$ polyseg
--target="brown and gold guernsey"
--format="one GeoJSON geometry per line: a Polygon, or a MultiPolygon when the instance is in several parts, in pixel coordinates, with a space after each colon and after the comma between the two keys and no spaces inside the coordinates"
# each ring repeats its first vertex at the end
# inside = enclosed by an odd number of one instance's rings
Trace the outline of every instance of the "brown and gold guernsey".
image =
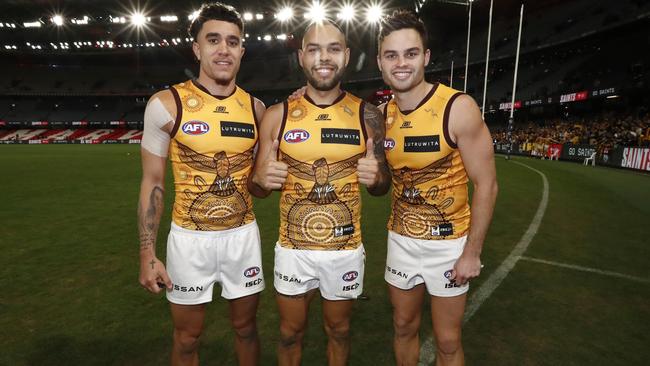
{"type": "Polygon", "coordinates": [[[173,222],[186,229],[204,231],[219,231],[238,227],[253,221],[252,201],[247,189],[247,176],[251,173],[254,147],[257,141],[257,122],[255,114],[254,98],[237,86],[231,95],[224,97],[213,96],[201,85],[191,80],[170,87],[176,103],[178,112],[172,134],[169,154],[173,169],[175,188],[175,198],[172,214],[173,222]]]}
{"type": "Polygon", "coordinates": [[[392,209],[388,224],[388,229],[401,235],[413,238],[429,240],[454,239],[467,235],[470,222],[470,211],[468,200],[467,175],[456,144],[451,140],[448,129],[449,116],[452,103],[462,93],[441,84],[434,84],[431,90],[417,107],[411,111],[400,111],[394,99],[389,101],[384,112],[386,120],[386,137],[385,150],[388,163],[392,170],[392,209]]]}
{"type": "Polygon", "coordinates": [[[278,138],[280,159],[287,164],[289,173],[281,194],[280,205],[280,245],[286,248],[316,250],[345,250],[356,249],[361,243],[360,217],[361,203],[356,166],[358,159],[364,156],[366,136],[363,114],[364,102],[358,98],[343,92],[331,105],[317,105],[306,95],[297,100],[285,102],[283,118],[278,138]]]}

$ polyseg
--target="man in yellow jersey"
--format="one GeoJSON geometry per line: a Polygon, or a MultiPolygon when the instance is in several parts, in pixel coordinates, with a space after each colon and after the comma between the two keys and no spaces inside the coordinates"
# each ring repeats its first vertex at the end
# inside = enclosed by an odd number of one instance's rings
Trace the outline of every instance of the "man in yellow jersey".
{"type": "Polygon", "coordinates": [[[221,283],[221,296],[229,301],[231,322],[235,333],[235,346],[240,365],[256,365],[260,359],[256,320],[259,292],[264,289],[259,232],[252,209],[252,201],[246,186],[253,165],[253,152],[258,136],[258,123],[265,110],[264,104],[235,85],[235,79],[244,50],[242,46],[243,23],[240,14],[232,7],[218,3],[204,5],[189,27],[189,32],[194,41],[192,47],[200,67],[199,77],[173,86],[152,96],[145,111],[142,157],[143,173],[138,211],[140,239],[140,284],[152,293],[159,293],[164,287],[170,304],[174,327],[171,365],[198,365],[198,346],[205,315],[205,304],[211,301],[214,283],[221,283]],[[175,200],[172,211],[172,222],[167,244],[166,267],[157,257],[155,247],[159,223],[163,210],[164,182],[167,154],[171,160],[174,177],[175,200]]]}
{"type": "Polygon", "coordinates": [[[280,236],[275,249],[274,284],[280,315],[280,344],[278,348],[279,365],[299,365],[301,361],[302,343],[307,323],[308,308],[317,288],[323,300],[323,313],[325,329],[328,336],[327,357],[330,365],[345,365],[349,354],[349,331],[352,301],[362,293],[365,254],[361,239],[360,220],[361,200],[359,183],[365,184],[371,194],[380,195],[386,193],[390,183],[390,177],[383,150],[384,129],[382,116],[379,109],[340,89],[340,82],[350,55],[343,32],[334,22],[326,21],[307,26],[298,58],[308,81],[305,94],[299,98],[270,107],[263,119],[260,130],[260,147],[249,189],[255,196],[265,197],[273,190],[281,190],[280,207],[280,236]]]}
{"type": "Polygon", "coordinates": [[[461,344],[461,328],[469,280],[479,275],[481,267],[480,254],[491,219],[497,193],[497,186],[491,136],[481,116],[479,108],[471,97],[441,84],[425,82],[424,71],[430,57],[430,51],[427,47],[427,32],[422,21],[410,12],[399,11],[383,19],[378,39],[378,63],[384,80],[392,89],[395,98],[379,108],[385,112],[386,134],[386,157],[392,172],[392,209],[388,224],[388,249],[385,276],[394,310],[394,347],[398,365],[417,365],[419,352],[418,333],[425,290],[431,295],[431,310],[438,365],[464,365],[464,356],[461,344]],[[468,203],[468,177],[474,185],[471,210],[468,203]]]}

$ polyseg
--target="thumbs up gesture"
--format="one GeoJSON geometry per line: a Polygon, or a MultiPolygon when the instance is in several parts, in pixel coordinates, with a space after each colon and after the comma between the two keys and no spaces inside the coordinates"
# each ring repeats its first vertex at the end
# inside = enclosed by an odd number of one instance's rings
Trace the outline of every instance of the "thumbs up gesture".
{"type": "Polygon", "coordinates": [[[379,178],[379,163],[375,156],[374,151],[374,143],[372,138],[368,138],[366,145],[366,155],[358,160],[357,169],[358,178],[359,182],[369,187],[374,186],[377,182],[379,178]]]}
{"type": "Polygon", "coordinates": [[[279,145],[279,141],[276,139],[267,151],[265,159],[260,166],[259,170],[255,176],[255,183],[267,191],[281,189],[288,175],[288,167],[286,163],[277,160],[279,145]]]}

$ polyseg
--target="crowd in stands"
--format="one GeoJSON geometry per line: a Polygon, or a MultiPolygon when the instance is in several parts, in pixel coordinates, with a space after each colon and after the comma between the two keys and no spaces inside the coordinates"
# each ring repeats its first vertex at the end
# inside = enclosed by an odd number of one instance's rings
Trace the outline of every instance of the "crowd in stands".
{"type": "MultiPolygon", "coordinates": [[[[530,122],[516,124],[512,133],[512,140],[514,144],[541,147],[537,150],[545,151],[545,147],[554,144],[562,144],[569,143],[577,145],[588,145],[595,146],[599,155],[605,154],[612,149],[619,147],[650,147],[650,113],[640,116],[625,115],[610,113],[594,117],[564,120],[555,119],[539,122],[530,122]]],[[[503,126],[491,126],[492,135],[495,143],[507,143],[507,128],[503,126]]],[[[533,156],[536,150],[533,148],[533,156]]]]}

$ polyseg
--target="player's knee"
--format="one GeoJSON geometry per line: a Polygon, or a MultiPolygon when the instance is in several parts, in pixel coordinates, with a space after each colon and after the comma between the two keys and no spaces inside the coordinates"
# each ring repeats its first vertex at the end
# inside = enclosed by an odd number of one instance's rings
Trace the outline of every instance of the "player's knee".
{"type": "Polygon", "coordinates": [[[349,320],[342,320],[338,321],[325,321],[324,326],[326,333],[329,337],[337,341],[343,341],[343,342],[348,340],[349,336],[350,325],[349,320]]]}
{"type": "Polygon", "coordinates": [[[436,344],[437,350],[441,356],[446,357],[453,356],[457,354],[461,349],[461,341],[460,336],[452,335],[448,335],[440,336],[439,339],[436,339],[436,344]]]}
{"type": "Polygon", "coordinates": [[[194,353],[198,349],[201,332],[199,331],[194,331],[175,329],[174,332],[174,341],[177,345],[181,353],[188,354],[194,353]]]}
{"type": "Polygon", "coordinates": [[[232,321],[232,325],[237,338],[243,341],[252,341],[257,338],[257,334],[256,321],[254,317],[250,319],[237,319],[232,321]]]}
{"type": "Polygon", "coordinates": [[[419,316],[399,313],[395,313],[393,316],[393,320],[395,335],[399,337],[411,337],[418,333],[419,326],[420,320],[419,316]]]}
{"type": "Polygon", "coordinates": [[[280,346],[284,348],[290,348],[297,345],[300,345],[304,336],[304,329],[301,329],[287,325],[280,325],[280,346]]]}

